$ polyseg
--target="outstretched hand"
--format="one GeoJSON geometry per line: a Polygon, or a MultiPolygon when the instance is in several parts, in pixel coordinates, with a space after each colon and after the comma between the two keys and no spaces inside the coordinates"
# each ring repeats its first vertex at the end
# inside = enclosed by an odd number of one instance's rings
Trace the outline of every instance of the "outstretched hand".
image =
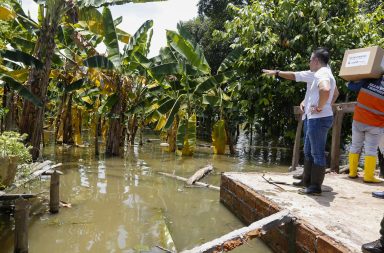
{"type": "Polygon", "coordinates": [[[262,72],[269,76],[275,76],[276,74],[276,70],[272,70],[262,69],[262,72]]]}

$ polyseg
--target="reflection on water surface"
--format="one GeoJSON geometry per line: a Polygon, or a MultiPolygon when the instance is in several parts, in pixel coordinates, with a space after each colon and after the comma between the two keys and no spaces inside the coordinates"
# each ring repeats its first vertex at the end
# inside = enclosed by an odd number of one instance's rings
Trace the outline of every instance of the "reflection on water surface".
{"type": "MultiPolygon", "coordinates": [[[[45,148],[45,158],[63,163],[62,170],[64,174],[61,178],[60,193],[62,200],[72,204],[72,208],[61,208],[59,214],[51,215],[46,211],[47,201],[39,201],[44,204],[34,208],[29,230],[30,253],[57,252],[137,252],[146,251],[157,245],[170,249],[174,246],[178,250],[188,249],[220,236],[244,225],[219,202],[219,193],[210,189],[187,188],[179,181],[158,175],[157,172],[162,171],[189,178],[197,169],[211,163],[216,171],[203,181],[219,186],[220,172],[231,171],[287,171],[291,150],[275,148],[246,148],[238,147],[239,153],[237,157],[212,155],[209,148],[201,147],[193,157],[180,157],[164,152],[158,142],[146,143],[143,147],[136,146],[128,148],[124,158],[105,158],[101,155],[97,161],[93,155],[93,148],[57,147],[45,148]]],[[[270,252],[260,241],[256,240],[233,251],[234,252],[270,252]]],[[[1,252],[13,252],[13,234],[0,239],[1,252]]],[[[41,192],[49,189],[49,180],[43,179],[23,191],[41,192]]],[[[2,226],[14,226],[4,215],[0,218],[2,226]]],[[[43,193],[43,198],[47,198],[47,193],[43,193]]]]}

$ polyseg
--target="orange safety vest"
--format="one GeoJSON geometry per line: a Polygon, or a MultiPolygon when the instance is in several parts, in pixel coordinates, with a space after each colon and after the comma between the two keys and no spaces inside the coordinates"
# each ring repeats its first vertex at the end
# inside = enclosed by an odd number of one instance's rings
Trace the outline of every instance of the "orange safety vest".
{"type": "Polygon", "coordinates": [[[370,80],[364,83],[361,88],[357,100],[357,104],[355,108],[354,115],[353,119],[364,124],[377,127],[384,127],[384,77],[379,79],[374,80],[370,80]]]}

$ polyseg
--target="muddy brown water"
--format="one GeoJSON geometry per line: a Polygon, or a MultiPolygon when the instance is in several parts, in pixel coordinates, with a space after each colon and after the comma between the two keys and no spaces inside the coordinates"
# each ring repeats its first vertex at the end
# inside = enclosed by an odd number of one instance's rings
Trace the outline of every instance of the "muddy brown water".
{"type": "MultiPolygon", "coordinates": [[[[220,185],[220,173],[227,171],[286,171],[289,165],[291,150],[256,148],[248,150],[238,147],[239,153],[237,157],[212,155],[209,147],[200,147],[193,157],[180,157],[166,152],[160,147],[159,141],[143,144],[145,145],[126,148],[124,157],[106,158],[102,155],[95,159],[92,147],[88,148],[67,147],[59,146],[46,148],[44,158],[63,163],[60,190],[61,200],[72,204],[71,208],[61,207],[59,214],[49,215],[47,202],[49,185],[49,180],[45,178],[19,191],[26,192],[43,192],[32,210],[29,231],[29,252],[34,253],[69,252],[73,253],[82,252],[146,252],[157,245],[169,249],[175,248],[179,251],[189,249],[225,234],[244,225],[219,202],[219,192],[203,188],[184,188],[184,183],[158,174],[161,171],[189,177],[198,169],[209,164],[213,164],[214,172],[203,181],[216,185],[220,185]]],[[[0,218],[0,227],[5,235],[0,240],[0,252],[9,253],[13,252],[13,219],[3,214],[0,218]]],[[[254,240],[231,252],[245,253],[272,252],[259,240],[254,240]]]]}

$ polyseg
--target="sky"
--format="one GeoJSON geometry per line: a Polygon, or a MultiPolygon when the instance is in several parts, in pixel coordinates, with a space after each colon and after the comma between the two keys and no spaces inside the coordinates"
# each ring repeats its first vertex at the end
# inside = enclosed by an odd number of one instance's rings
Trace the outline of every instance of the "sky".
{"type": "MultiPolygon", "coordinates": [[[[149,56],[153,56],[157,55],[160,48],[166,45],[166,39],[165,30],[176,30],[177,23],[182,20],[183,21],[189,20],[197,16],[197,4],[198,0],[167,0],[169,1],[134,4],[130,3],[124,5],[114,6],[110,7],[114,19],[122,16],[124,21],[117,27],[133,35],[142,24],[147,20],[151,19],[154,21],[153,34],[149,56]]],[[[37,20],[37,6],[33,0],[22,0],[22,4],[23,8],[26,13],[29,11],[32,18],[37,20]]],[[[100,53],[104,53],[106,47],[99,47],[97,48],[100,53]]]]}

